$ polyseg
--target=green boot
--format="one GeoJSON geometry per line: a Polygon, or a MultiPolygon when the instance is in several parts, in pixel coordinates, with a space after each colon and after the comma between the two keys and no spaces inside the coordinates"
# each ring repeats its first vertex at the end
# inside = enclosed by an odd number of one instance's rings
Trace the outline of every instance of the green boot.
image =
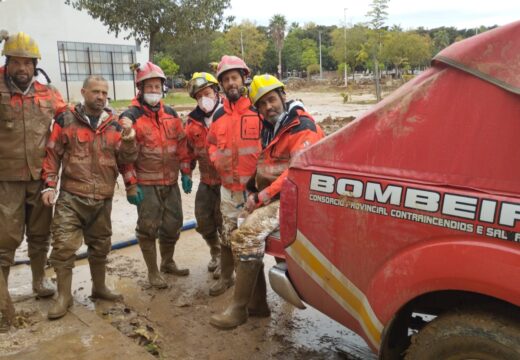
{"type": "Polygon", "coordinates": [[[150,285],[156,288],[162,289],[168,287],[166,282],[159,272],[157,264],[157,256],[155,240],[139,240],[139,244],[147,267],[148,273],[148,277],[150,285]]]}
{"type": "Polygon", "coordinates": [[[267,301],[266,294],[267,290],[266,287],[266,283],[263,264],[259,273],[254,291],[250,301],[248,305],[248,312],[249,316],[256,317],[269,317],[271,314],[267,301]]]}
{"type": "Polygon", "coordinates": [[[185,276],[189,275],[189,269],[185,268],[178,268],[173,258],[175,247],[175,243],[160,243],[159,244],[161,256],[161,266],[160,268],[161,272],[167,273],[179,276],[185,276]]]}
{"type": "Polygon", "coordinates": [[[232,251],[230,247],[224,246],[222,245],[220,254],[221,258],[220,265],[220,278],[214,285],[210,287],[209,292],[210,296],[217,296],[224,293],[229,287],[233,286],[234,282],[233,276],[234,266],[234,261],[232,251]]]}
{"type": "Polygon", "coordinates": [[[45,277],[45,271],[44,269],[47,262],[47,257],[46,253],[40,252],[30,257],[30,265],[32,273],[32,282],[33,290],[37,295],[39,297],[49,297],[55,294],[55,288],[51,285],[45,277]]]}
{"type": "Polygon", "coordinates": [[[232,329],[246,322],[248,318],[248,313],[247,306],[251,299],[253,291],[255,287],[259,272],[262,266],[262,259],[254,259],[256,260],[240,261],[237,267],[237,274],[235,288],[232,301],[231,303],[223,313],[211,316],[210,323],[214,326],[221,329],[232,329]]]}
{"type": "Polygon", "coordinates": [[[48,314],[48,319],[57,319],[63,317],[67,312],[68,308],[73,305],[73,298],[71,293],[72,275],[72,268],[64,267],[55,267],[55,272],[57,276],[58,292],[58,296],[54,305],[49,309],[48,314]]]}
{"type": "Polygon", "coordinates": [[[94,260],[89,257],[89,262],[92,279],[92,298],[96,298],[101,299],[112,301],[119,301],[124,299],[122,295],[107,288],[105,281],[106,275],[106,260],[94,260]]]}

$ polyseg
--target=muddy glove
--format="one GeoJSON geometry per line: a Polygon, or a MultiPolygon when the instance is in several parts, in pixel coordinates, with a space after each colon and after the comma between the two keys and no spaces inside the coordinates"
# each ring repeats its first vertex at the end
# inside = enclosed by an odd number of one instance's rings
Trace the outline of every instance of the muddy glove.
{"type": "Polygon", "coordinates": [[[189,175],[185,174],[182,174],[181,178],[183,191],[187,194],[191,193],[192,187],[193,182],[189,175]]]}
{"type": "Polygon", "coordinates": [[[127,195],[127,199],[129,203],[137,206],[138,205],[142,202],[144,198],[144,194],[140,186],[136,184],[133,184],[128,187],[126,191],[127,195]]]}

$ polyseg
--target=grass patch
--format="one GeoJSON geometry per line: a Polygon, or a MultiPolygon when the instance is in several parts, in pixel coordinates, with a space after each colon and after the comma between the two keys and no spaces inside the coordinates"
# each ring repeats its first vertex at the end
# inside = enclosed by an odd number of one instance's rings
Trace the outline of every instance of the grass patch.
{"type": "MultiPolygon", "coordinates": [[[[189,96],[186,92],[171,92],[162,100],[167,104],[173,106],[180,106],[193,107],[196,105],[196,101],[189,96]]],[[[132,100],[116,100],[110,102],[110,106],[115,109],[118,110],[127,108],[130,104],[132,100]]]]}

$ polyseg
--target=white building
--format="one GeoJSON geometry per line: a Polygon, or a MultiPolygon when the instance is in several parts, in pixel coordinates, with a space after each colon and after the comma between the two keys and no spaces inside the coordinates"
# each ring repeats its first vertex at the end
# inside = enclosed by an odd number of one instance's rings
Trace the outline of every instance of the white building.
{"type": "MultiPolygon", "coordinates": [[[[148,58],[148,47],[139,44],[133,39],[124,39],[129,33],[121,33],[116,38],[114,33],[108,33],[108,28],[99,21],[94,19],[85,11],[79,11],[68,5],[64,4],[64,0],[0,0],[0,29],[5,29],[11,34],[23,31],[37,41],[42,57],[38,65],[46,72],[52,80],[52,84],[58,88],[66,100],[75,101],[81,99],[80,91],[84,78],[90,74],[101,75],[109,81],[109,95],[111,99],[129,99],[133,97],[135,89],[133,75],[129,68],[130,64],[135,62],[142,63],[146,62],[148,58]]],[[[2,56],[1,65],[6,60],[2,56]]],[[[0,49],[4,47],[2,42],[0,49]]]]}

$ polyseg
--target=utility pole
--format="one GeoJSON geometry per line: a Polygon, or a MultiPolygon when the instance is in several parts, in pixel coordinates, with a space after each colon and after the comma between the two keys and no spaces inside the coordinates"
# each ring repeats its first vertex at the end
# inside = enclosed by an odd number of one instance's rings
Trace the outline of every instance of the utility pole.
{"type": "Polygon", "coordinates": [[[345,44],[344,42],[345,47],[344,56],[344,84],[346,88],[348,84],[347,81],[347,44],[346,25],[346,14],[347,8],[344,8],[344,38],[345,44]]]}
{"type": "Polygon", "coordinates": [[[320,73],[320,79],[323,79],[322,74],[322,56],[321,39],[321,31],[319,31],[319,55],[320,73]]]}

